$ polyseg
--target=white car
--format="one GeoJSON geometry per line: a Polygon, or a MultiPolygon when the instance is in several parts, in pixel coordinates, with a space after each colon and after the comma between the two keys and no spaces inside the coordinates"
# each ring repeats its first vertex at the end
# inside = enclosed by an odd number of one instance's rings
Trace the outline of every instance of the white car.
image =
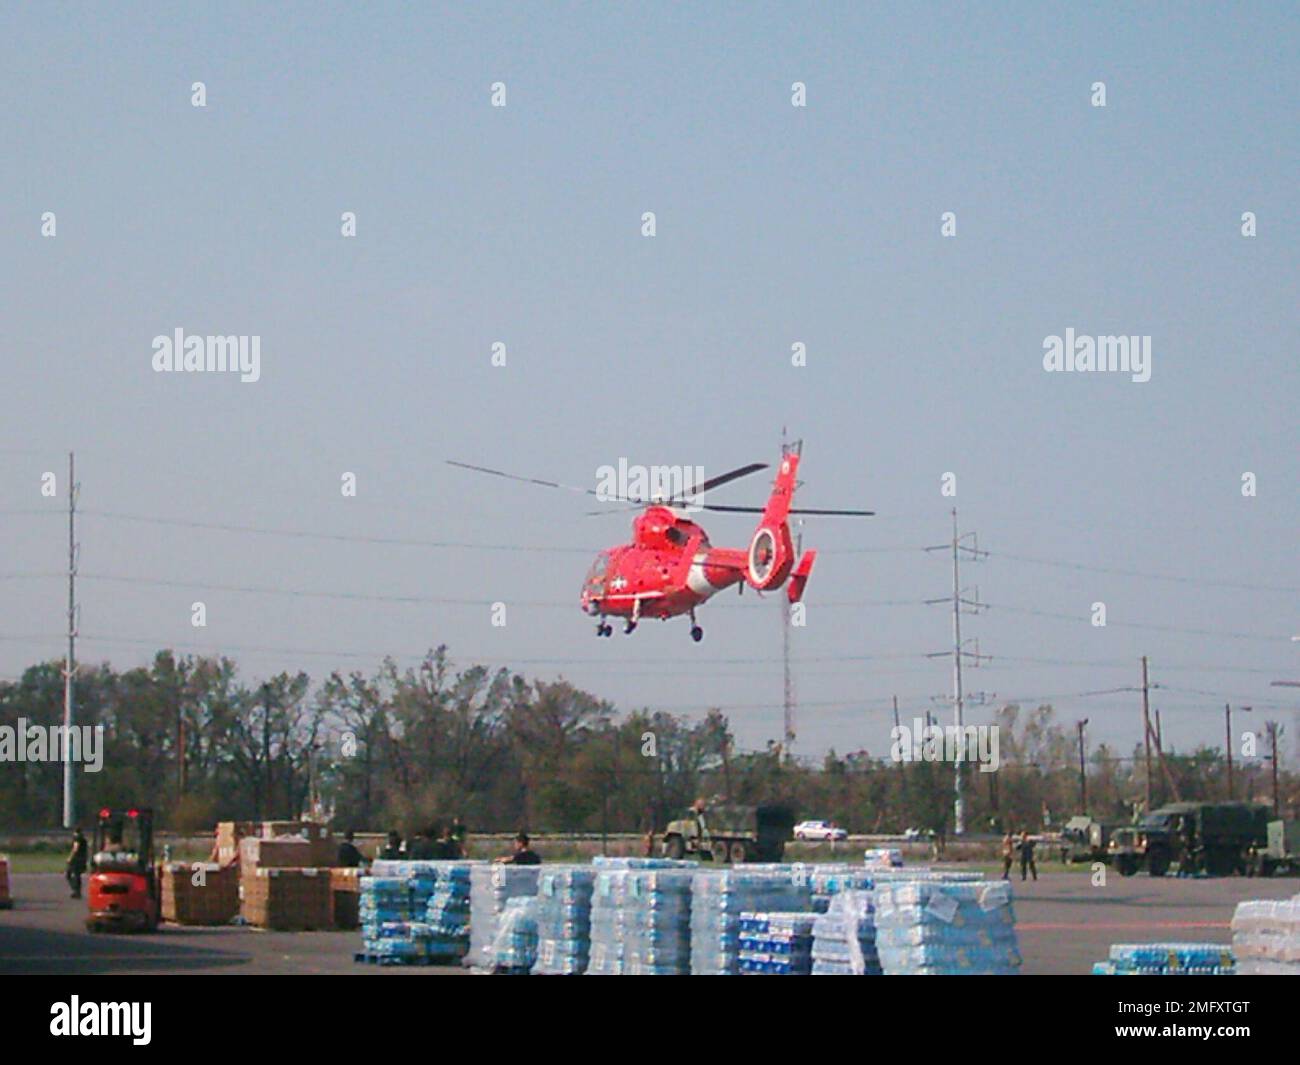
{"type": "Polygon", "coordinates": [[[804,840],[841,841],[847,839],[847,831],[828,822],[819,820],[808,820],[796,824],[793,831],[795,840],[804,840]]]}

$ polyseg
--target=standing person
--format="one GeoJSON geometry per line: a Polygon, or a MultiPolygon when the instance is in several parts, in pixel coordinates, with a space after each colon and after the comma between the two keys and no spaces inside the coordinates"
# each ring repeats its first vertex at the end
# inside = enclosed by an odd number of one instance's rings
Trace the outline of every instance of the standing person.
{"type": "Polygon", "coordinates": [[[1002,854],[1003,870],[1001,879],[1009,880],[1009,875],[1012,868],[1016,849],[1016,845],[1011,833],[1007,832],[1004,837],[1002,843],[1002,854]]]}
{"type": "Polygon", "coordinates": [[[408,846],[407,857],[412,860],[431,860],[436,857],[435,850],[436,829],[430,827],[419,831],[408,846]]]}
{"type": "Polygon", "coordinates": [[[540,865],[542,859],[531,849],[528,835],[521,830],[515,837],[513,854],[495,859],[499,864],[540,865]]]}
{"type": "Polygon", "coordinates": [[[81,879],[87,867],[89,848],[88,842],[79,825],[74,832],[71,850],[67,859],[65,876],[71,891],[71,898],[76,899],[81,897],[81,879]]]}
{"type": "Polygon", "coordinates": [[[386,843],[379,852],[378,857],[382,860],[400,860],[402,856],[402,839],[400,833],[393,829],[387,835],[386,843]]]}
{"type": "Polygon", "coordinates": [[[451,857],[462,859],[468,857],[467,828],[458,816],[454,814],[450,827],[450,834],[456,845],[457,853],[451,857]]]}
{"type": "Polygon", "coordinates": [[[353,830],[348,830],[345,834],[343,843],[339,846],[337,858],[337,866],[344,868],[356,868],[363,864],[363,856],[354,843],[354,834],[353,830]]]}
{"type": "Polygon", "coordinates": [[[1035,844],[1027,832],[1022,830],[1019,846],[1020,856],[1020,868],[1022,882],[1026,879],[1027,872],[1032,872],[1033,879],[1037,881],[1037,872],[1034,857],[1035,844]]]}
{"type": "Polygon", "coordinates": [[[454,837],[452,827],[448,825],[443,827],[440,837],[435,846],[434,858],[438,860],[456,860],[462,857],[460,846],[454,837]]]}

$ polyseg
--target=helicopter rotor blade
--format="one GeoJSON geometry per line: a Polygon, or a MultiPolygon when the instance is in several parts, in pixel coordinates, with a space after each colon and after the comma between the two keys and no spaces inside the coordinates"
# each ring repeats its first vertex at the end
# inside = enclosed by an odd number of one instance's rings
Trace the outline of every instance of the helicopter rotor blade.
{"type": "Polygon", "coordinates": [[[751,463],[708,479],[697,485],[691,485],[687,495],[678,494],[665,498],[637,499],[618,496],[604,496],[602,502],[608,502],[628,504],[617,511],[597,511],[587,512],[587,516],[597,516],[608,513],[615,513],[642,508],[653,505],[670,506],[702,506],[691,500],[712,489],[749,475],[768,467],[766,463],[751,463]]]}
{"type": "MultiPolygon", "coordinates": [[[[875,516],[875,512],[866,510],[844,509],[809,508],[791,508],[788,513],[794,515],[811,515],[857,517],[875,516]]],[[[702,509],[722,512],[763,514],[765,508],[761,507],[708,504],[699,504],[702,509]]]]}
{"type": "MultiPolygon", "coordinates": [[[[767,463],[751,463],[711,478],[698,485],[691,486],[691,495],[700,495],[712,489],[757,472],[768,467],[767,463]]],[[[681,496],[677,496],[673,499],[681,499],[681,496]]]]}
{"type": "Polygon", "coordinates": [[[515,481],[547,487],[562,489],[581,494],[594,496],[598,494],[595,490],[578,487],[547,480],[516,475],[490,468],[474,465],[453,460],[445,460],[447,465],[496,476],[515,481]]]}

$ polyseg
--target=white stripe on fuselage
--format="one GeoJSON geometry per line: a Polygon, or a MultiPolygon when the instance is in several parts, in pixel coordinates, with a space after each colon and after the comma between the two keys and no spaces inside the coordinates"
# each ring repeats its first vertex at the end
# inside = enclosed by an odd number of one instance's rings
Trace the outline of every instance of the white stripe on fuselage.
{"type": "Polygon", "coordinates": [[[720,590],[708,581],[705,568],[706,550],[696,553],[687,577],[687,586],[690,591],[703,599],[707,599],[720,590]]]}

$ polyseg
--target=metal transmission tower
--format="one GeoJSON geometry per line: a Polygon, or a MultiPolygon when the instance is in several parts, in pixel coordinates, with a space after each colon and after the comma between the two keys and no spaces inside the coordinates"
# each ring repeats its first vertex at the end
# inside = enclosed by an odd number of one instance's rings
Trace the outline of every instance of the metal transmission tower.
{"type": "MultiPolygon", "coordinates": [[[[953,693],[954,721],[957,731],[955,749],[956,757],[954,777],[954,832],[959,835],[965,832],[964,792],[965,756],[964,707],[968,699],[963,687],[962,667],[965,660],[975,666],[988,657],[980,654],[977,640],[974,651],[965,650],[961,633],[961,613],[978,613],[985,605],[979,602],[977,588],[972,599],[963,597],[960,581],[960,560],[979,561],[989,553],[979,550],[975,533],[960,534],[958,526],[957,511],[954,506],[952,513],[953,532],[950,543],[928,547],[925,551],[950,551],[952,562],[952,596],[928,600],[927,604],[951,603],[953,640],[952,649],[927,656],[933,658],[951,656],[953,663],[953,693]]],[[[984,701],[985,693],[979,693],[978,701],[984,701]]]]}
{"type": "MultiPolygon", "coordinates": [[[[795,605],[781,597],[783,649],[783,681],[784,685],[783,698],[783,748],[787,760],[793,756],[793,747],[796,736],[795,720],[796,716],[796,699],[790,661],[790,643],[791,615],[795,605]]],[[[795,558],[799,557],[802,550],[802,520],[799,520],[795,543],[795,558]]]]}
{"type": "Polygon", "coordinates": [[[75,641],[77,633],[77,608],[75,594],[75,579],[77,571],[78,547],[75,538],[75,524],[76,506],[79,487],[75,480],[75,455],[70,451],[68,473],[68,558],[67,655],[64,672],[63,795],[63,828],[73,828],[75,823],[75,775],[71,758],[72,750],[71,736],[74,723],[74,711],[75,641]]]}

